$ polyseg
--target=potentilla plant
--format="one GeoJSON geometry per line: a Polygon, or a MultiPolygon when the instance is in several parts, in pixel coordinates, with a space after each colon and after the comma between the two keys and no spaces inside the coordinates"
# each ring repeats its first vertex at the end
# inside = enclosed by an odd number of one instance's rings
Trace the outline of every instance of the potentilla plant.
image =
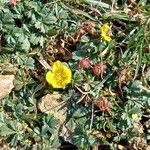
{"type": "Polygon", "coordinates": [[[113,3],[114,2],[102,2],[94,0],[48,0],[40,1],[32,0],[28,1],[18,0],[0,0],[0,104],[0,149],[41,149],[54,150],[58,149],[62,150],[67,149],[92,150],[105,149],[109,150],[136,149],[149,149],[148,145],[150,141],[149,130],[150,96],[150,39],[150,31],[149,18],[150,6],[148,1],[125,1],[113,3]]]}

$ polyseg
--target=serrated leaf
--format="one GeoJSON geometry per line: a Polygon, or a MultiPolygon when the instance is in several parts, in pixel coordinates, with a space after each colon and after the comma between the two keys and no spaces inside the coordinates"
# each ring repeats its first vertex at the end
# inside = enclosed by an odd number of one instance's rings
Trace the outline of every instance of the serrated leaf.
{"type": "Polygon", "coordinates": [[[0,130],[0,135],[3,136],[7,136],[17,133],[15,131],[9,128],[5,125],[3,125],[0,130]]]}
{"type": "Polygon", "coordinates": [[[35,61],[32,57],[29,57],[26,62],[26,66],[27,65],[29,69],[34,69],[34,65],[35,61]]]}
{"type": "Polygon", "coordinates": [[[30,43],[28,39],[26,38],[21,46],[23,48],[21,49],[28,50],[30,49],[30,43]]]}
{"type": "Polygon", "coordinates": [[[35,26],[38,30],[39,28],[41,32],[45,33],[44,24],[41,22],[39,21],[35,23],[35,26]]]}
{"type": "Polygon", "coordinates": [[[94,0],[81,0],[79,1],[84,2],[90,4],[91,4],[105,8],[109,8],[110,7],[107,3],[101,2],[94,0]]]}

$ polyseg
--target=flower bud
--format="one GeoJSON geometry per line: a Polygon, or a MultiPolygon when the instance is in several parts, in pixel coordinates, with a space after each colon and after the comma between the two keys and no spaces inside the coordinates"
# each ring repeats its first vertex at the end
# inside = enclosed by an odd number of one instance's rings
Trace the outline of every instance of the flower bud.
{"type": "Polygon", "coordinates": [[[79,63],[79,67],[85,69],[85,68],[89,68],[90,66],[90,60],[88,58],[84,58],[80,60],[79,63]]]}
{"type": "Polygon", "coordinates": [[[16,2],[20,2],[20,0],[9,0],[10,5],[16,6],[15,5],[18,3],[16,2]]]}
{"type": "Polygon", "coordinates": [[[99,108],[100,110],[104,112],[105,111],[110,112],[111,110],[110,104],[109,103],[106,97],[102,96],[101,96],[99,97],[98,98],[96,104],[99,108]]]}
{"type": "Polygon", "coordinates": [[[97,76],[101,75],[101,73],[102,75],[105,70],[106,69],[106,65],[102,63],[97,63],[99,64],[95,64],[92,69],[94,74],[97,76]]]}

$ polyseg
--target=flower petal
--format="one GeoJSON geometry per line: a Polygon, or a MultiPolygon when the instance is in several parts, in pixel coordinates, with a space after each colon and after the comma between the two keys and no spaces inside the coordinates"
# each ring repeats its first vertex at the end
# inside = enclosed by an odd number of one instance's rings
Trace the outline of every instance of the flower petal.
{"type": "Polygon", "coordinates": [[[59,88],[61,87],[57,85],[56,78],[54,74],[50,71],[48,71],[46,75],[46,78],[47,82],[53,86],[53,88],[59,88]]]}
{"type": "Polygon", "coordinates": [[[63,68],[63,64],[58,60],[55,62],[54,63],[52,67],[52,71],[54,72],[58,70],[60,71],[61,69],[61,72],[63,68]]]}
{"type": "Polygon", "coordinates": [[[62,81],[66,84],[70,83],[71,81],[72,75],[71,71],[67,66],[63,66],[63,77],[64,81],[62,81]]]}
{"type": "Polygon", "coordinates": [[[105,40],[105,41],[109,42],[113,39],[111,39],[109,31],[110,31],[110,27],[109,27],[108,23],[105,23],[100,29],[101,35],[103,40],[105,40]]]}

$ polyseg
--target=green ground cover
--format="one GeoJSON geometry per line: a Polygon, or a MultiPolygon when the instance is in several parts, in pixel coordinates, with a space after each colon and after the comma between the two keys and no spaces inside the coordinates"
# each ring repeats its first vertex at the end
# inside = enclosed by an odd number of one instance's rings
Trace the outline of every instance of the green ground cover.
{"type": "Polygon", "coordinates": [[[65,150],[69,149],[90,150],[148,150],[150,142],[150,0],[114,0],[110,1],[106,0],[101,1],[95,0],[0,0],[0,104],[0,149],[5,150],[13,149],[18,150],[53,150],[60,149],[65,150]],[[74,147],[69,145],[65,142],[71,143],[74,147]]]}

